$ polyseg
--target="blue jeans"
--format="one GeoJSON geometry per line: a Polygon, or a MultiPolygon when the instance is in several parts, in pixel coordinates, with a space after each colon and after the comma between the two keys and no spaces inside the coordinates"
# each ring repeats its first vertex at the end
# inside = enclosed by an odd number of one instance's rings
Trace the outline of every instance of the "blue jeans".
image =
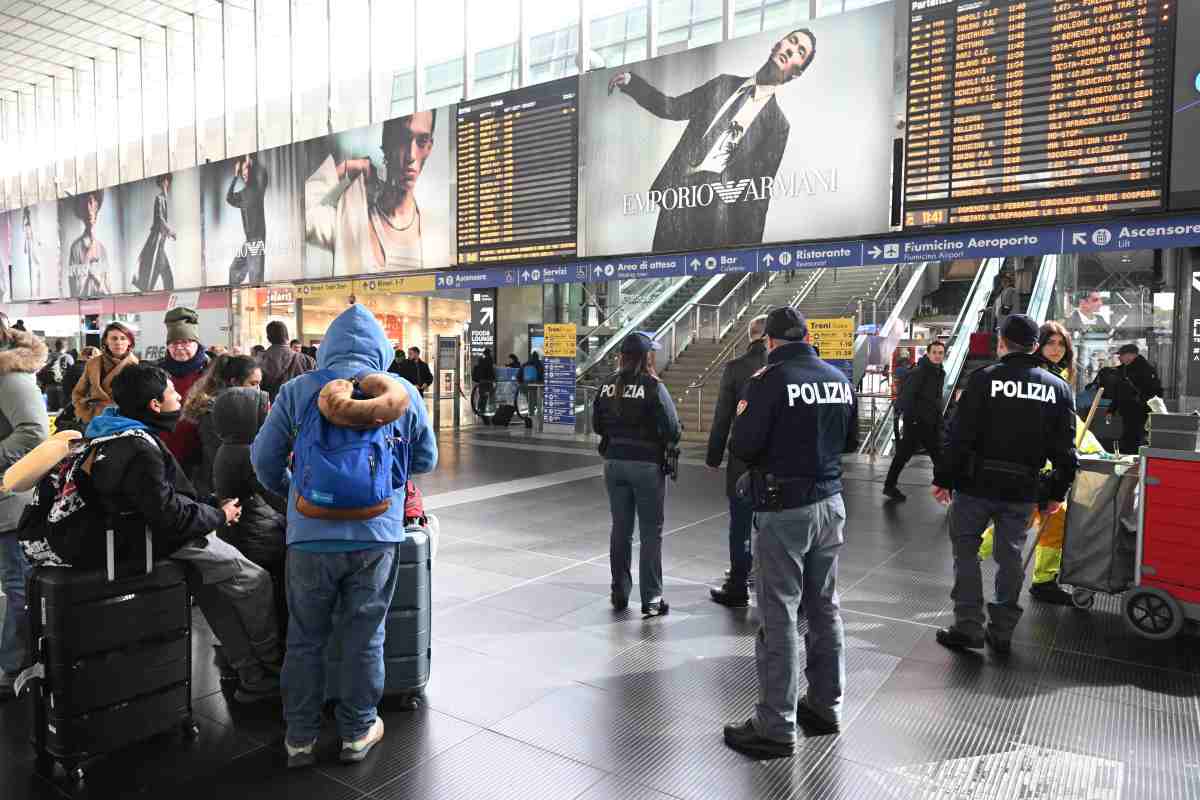
{"type": "Polygon", "coordinates": [[[838,494],[807,506],[757,514],[757,596],[762,622],[756,640],[756,660],[759,682],[759,701],[756,707],[755,726],[759,735],[776,741],[796,741],[796,708],[800,697],[798,613],[802,604],[809,625],[805,638],[807,693],[804,701],[809,709],[830,722],[840,723],[845,677],[844,634],[836,585],[838,560],[846,517],[842,496],[838,494]]]}
{"type": "Polygon", "coordinates": [[[734,583],[745,584],[749,577],[753,562],[752,555],[751,539],[753,516],[752,505],[732,496],[729,501],[730,514],[729,535],[729,549],[731,570],[729,580],[734,583]]]}
{"type": "Polygon", "coordinates": [[[28,645],[25,607],[26,601],[26,580],[32,570],[15,535],[0,537],[0,583],[7,598],[7,607],[0,635],[0,671],[11,674],[17,673],[26,666],[28,645]]]}
{"type": "Polygon", "coordinates": [[[604,472],[612,519],[610,542],[610,566],[612,578],[612,591],[627,599],[632,589],[631,563],[635,515],[640,532],[639,584],[642,603],[647,604],[662,598],[662,538],[666,484],[666,477],[657,463],[613,459],[605,461],[604,472]]]}
{"type": "Polygon", "coordinates": [[[341,637],[342,675],[333,685],[339,687],[336,719],[340,738],[347,742],[363,738],[377,719],[377,705],[383,695],[385,674],[384,658],[385,620],[397,584],[397,546],[393,545],[340,553],[315,553],[289,548],[287,556],[287,591],[289,614],[288,645],[281,678],[288,743],[302,746],[316,740],[320,729],[322,708],[326,692],[325,649],[331,634],[341,637]],[[333,631],[334,611],[340,606],[339,630],[333,631]]]}

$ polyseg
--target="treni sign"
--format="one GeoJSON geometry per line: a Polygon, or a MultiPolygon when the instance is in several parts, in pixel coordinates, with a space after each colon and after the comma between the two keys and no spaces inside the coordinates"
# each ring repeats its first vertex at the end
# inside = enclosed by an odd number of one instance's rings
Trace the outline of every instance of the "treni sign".
{"type": "Polygon", "coordinates": [[[894,263],[1016,256],[1034,256],[1103,251],[1162,249],[1200,246],[1200,215],[1178,215],[1154,219],[1141,217],[1103,222],[910,236],[794,244],[653,256],[637,256],[468,271],[448,270],[437,274],[437,288],[446,290],[492,286],[519,286],[664,277],[708,276],[732,272],[775,272],[799,269],[838,268],[894,263]]]}

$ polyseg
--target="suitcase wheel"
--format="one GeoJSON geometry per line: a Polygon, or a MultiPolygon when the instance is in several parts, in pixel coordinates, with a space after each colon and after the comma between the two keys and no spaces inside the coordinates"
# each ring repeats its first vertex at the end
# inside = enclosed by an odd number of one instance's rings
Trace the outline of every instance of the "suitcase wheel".
{"type": "Polygon", "coordinates": [[[1126,623],[1137,633],[1148,639],[1160,641],[1170,639],[1177,635],[1183,627],[1184,618],[1182,610],[1177,600],[1167,592],[1155,587],[1138,587],[1127,593],[1124,599],[1123,608],[1126,623]]]}
{"type": "Polygon", "coordinates": [[[1091,590],[1080,588],[1075,588],[1072,593],[1072,601],[1075,607],[1080,609],[1087,610],[1093,608],[1095,601],[1095,593],[1091,590]]]}

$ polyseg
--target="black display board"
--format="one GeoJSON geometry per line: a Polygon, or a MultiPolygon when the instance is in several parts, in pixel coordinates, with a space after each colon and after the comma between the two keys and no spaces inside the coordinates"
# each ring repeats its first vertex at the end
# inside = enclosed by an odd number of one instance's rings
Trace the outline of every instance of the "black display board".
{"type": "Polygon", "coordinates": [[[576,255],[576,241],[579,131],[577,107],[578,79],[573,77],[459,105],[457,112],[457,248],[459,265],[502,261],[507,263],[576,255]]]}
{"type": "Polygon", "coordinates": [[[920,228],[1059,219],[1095,214],[1162,209],[1165,204],[1173,58],[1173,0],[911,0],[905,187],[905,228],[920,228]]]}

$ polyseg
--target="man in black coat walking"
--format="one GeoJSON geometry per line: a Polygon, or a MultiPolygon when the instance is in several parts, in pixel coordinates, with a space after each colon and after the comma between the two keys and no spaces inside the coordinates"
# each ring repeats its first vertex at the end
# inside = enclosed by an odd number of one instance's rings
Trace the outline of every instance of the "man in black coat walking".
{"type": "Polygon", "coordinates": [[[903,418],[903,434],[898,445],[883,488],[883,493],[890,499],[901,501],[907,499],[897,486],[900,474],[920,445],[924,447],[936,466],[941,454],[941,426],[945,372],[942,364],[945,357],[945,345],[938,340],[929,345],[926,355],[906,377],[896,407],[896,413],[903,418]]]}
{"type": "Polygon", "coordinates": [[[1150,411],[1148,403],[1153,397],[1162,397],[1163,387],[1156,367],[1141,355],[1137,344],[1126,344],[1117,351],[1122,366],[1118,368],[1119,375],[1137,392],[1128,392],[1124,402],[1118,402],[1115,411],[1122,417],[1123,431],[1119,446],[1122,454],[1136,454],[1146,440],[1146,424],[1150,411]]]}
{"type": "MultiPolygon", "coordinates": [[[[751,320],[748,330],[750,343],[745,354],[727,363],[722,374],[719,397],[710,432],[706,462],[709,469],[719,469],[726,451],[730,431],[744,388],[751,377],[766,364],[766,347],[763,339],[767,317],[763,315],[751,320]]],[[[731,608],[743,608],[749,605],[748,585],[752,563],[751,541],[752,507],[737,498],[736,483],[748,466],[730,452],[727,468],[727,493],[730,505],[729,550],[731,567],[724,585],[710,590],[711,597],[716,602],[731,608]]]]}

